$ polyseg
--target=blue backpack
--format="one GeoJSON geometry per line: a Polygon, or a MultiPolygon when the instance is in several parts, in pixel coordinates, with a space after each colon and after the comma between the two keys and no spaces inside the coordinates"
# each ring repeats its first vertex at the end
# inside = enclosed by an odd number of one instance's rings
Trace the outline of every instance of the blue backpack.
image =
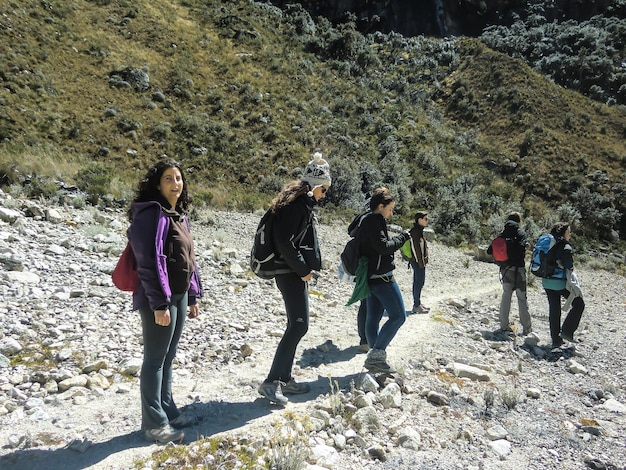
{"type": "Polygon", "coordinates": [[[549,234],[543,234],[537,241],[533,250],[530,266],[531,273],[542,278],[550,278],[565,279],[565,272],[558,266],[557,254],[558,248],[564,245],[563,241],[557,242],[553,235],[549,234]]]}

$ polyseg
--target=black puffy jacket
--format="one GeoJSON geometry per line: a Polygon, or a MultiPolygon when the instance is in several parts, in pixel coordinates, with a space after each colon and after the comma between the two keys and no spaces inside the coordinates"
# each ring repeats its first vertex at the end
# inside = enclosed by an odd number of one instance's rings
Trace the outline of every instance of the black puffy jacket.
{"type": "Polygon", "coordinates": [[[368,271],[368,276],[386,274],[395,270],[394,254],[409,238],[408,232],[402,233],[390,238],[388,234],[387,225],[386,221],[382,215],[377,213],[371,213],[362,220],[358,234],[360,255],[367,257],[369,262],[368,271]]]}

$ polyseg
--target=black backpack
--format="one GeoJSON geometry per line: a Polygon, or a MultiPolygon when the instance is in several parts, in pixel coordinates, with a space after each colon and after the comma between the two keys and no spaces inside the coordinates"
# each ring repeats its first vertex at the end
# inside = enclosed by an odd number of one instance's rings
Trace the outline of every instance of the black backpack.
{"type": "Polygon", "coordinates": [[[273,238],[273,224],[275,216],[271,209],[268,209],[261,219],[257,227],[250,256],[250,270],[259,277],[265,279],[272,279],[276,273],[275,263],[276,253],[273,238]]]}
{"type": "MultiPolygon", "coordinates": [[[[273,229],[274,229],[275,214],[270,208],[265,213],[258,224],[250,256],[250,269],[254,274],[263,279],[271,279],[275,277],[279,270],[276,261],[278,257],[274,241],[273,229]]],[[[302,242],[307,232],[308,225],[305,223],[301,231],[296,238],[298,244],[302,242]]],[[[287,272],[284,264],[280,264],[281,272],[287,272]]]]}
{"type": "Polygon", "coordinates": [[[358,234],[361,224],[365,217],[372,213],[368,210],[367,212],[357,215],[349,227],[349,234],[351,238],[346,244],[340,256],[341,262],[343,266],[343,271],[350,276],[356,276],[360,254],[358,238],[358,234]]]}
{"type": "Polygon", "coordinates": [[[357,238],[351,238],[346,244],[340,256],[343,267],[344,272],[350,276],[356,276],[356,272],[358,267],[359,257],[360,259],[359,244],[357,238]]]}

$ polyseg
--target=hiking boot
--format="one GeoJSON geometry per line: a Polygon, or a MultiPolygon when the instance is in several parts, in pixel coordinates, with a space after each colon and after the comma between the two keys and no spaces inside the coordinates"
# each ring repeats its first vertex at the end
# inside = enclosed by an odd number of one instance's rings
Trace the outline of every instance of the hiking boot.
{"type": "Polygon", "coordinates": [[[275,381],[264,381],[260,386],[258,390],[259,394],[265,397],[271,402],[280,405],[285,405],[288,403],[288,399],[282,393],[281,382],[277,380],[275,381]]]}
{"type": "Polygon", "coordinates": [[[560,337],[558,337],[558,338],[552,341],[552,349],[556,349],[561,347],[564,343],[563,339],[560,337]]]}
{"type": "Polygon", "coordinates": [[[495,332],[496,336],[503,338],[507,340],[513,340],[515,336],[515,335],[514,331],[510,328],[505,328],[503,329],[501,328],[495,332]]]}
{"type": "Polygon", "coordinates": [[[159,428],[151,429],[145,431],[145,437],[147,441],[152,441],[161,444],[166,444],[170,442],[178,442],[184,440],[184,432],[181,430],[175,429],[169,425],[166,425],[159,428]]]}
{"type": "Polygon", "coordinates": [[[386,360],[386,351],[378,349],[371,349],[368,354],[366,359],[364,363],[364,368],[373,373],[387,373],[391,374],[397,372],[394,368],[389,365],[386,360]]]}
{"type": "Polygon", "coordinates": [[[531,333],[533,332],[532,326],[527,328],[523,328],[522,335],[523,336],[527,336],[531,333]]]}
{"type": "Polygon", "coordinates": [[[172,420],[170,420],[169,425],[174,428],[177,429],[182,429],[186,427],[192,426],[195,422],[194,418],[190,416],[181,414],[176,418],[172,420]]]}
{"type": "Polygon", "coordinates": [[[564,332],[561,332],[561,338],[571,343],[577,343],[578,341],[573,338],[573,334],[569,334],[564,332]]]}
{"type": "Polygon", "coordinates": [[[299,394],[308,393],[311,388],[309,384],[305,383],[297,383],[293,378],[288,382],[281,386],[282,394],[299,394]]]}
{"type": "Polygon", "coordinates": [[[367,343],[363,343],[358,346],[358,351],[361,352],[365,353],[369,352],[369,346],[367,343]]]}
{"type": "Polygon", "coordinates": [[[425,314],[429,313],[430,310],[431,309],[422,304],[413,307],[412,312],[414,314],[425,314]]]}

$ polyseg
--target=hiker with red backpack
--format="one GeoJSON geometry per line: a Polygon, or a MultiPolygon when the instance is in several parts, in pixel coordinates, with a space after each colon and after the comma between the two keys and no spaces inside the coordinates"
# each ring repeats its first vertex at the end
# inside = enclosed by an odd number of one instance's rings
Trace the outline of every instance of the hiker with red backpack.
{"type": "Polygon", "coordinates": [[[153,165],[138,184],[136,195],[127,211],[130,224],[127,234],[134,257],[139,282],[133,293],[133,310],[138,310],[142,326],[143,360],[140,377],[140,391],[142,415],[141,421],[146,440],[164,444],[184,440],[183,428],[193,425],[196,421],[194,417],[181,413],[174,400],[172,392],[173,364],[186,320],[198,317],[200,312],[198,302],[203,293],[199,269],[195,257],[194,244],[187,218],[190,203],[184,171],[179,163],[169,159],[162,159],[153,165]]]}
{"type": "Polygon", "coordinates": [[[508,217],[503,230],[488,248],[487,253],[493,256],[495,262],[499,264],[500,277],[503,289],[500,306],[499,314],[500,332],[508,336],[513,334],[509,321],[509,316],[513,291],[515,291],[517,297],[520,321],[523,329],[521,334],[528,335],[532,330],[532,324],[529,312],[526,292],[527,286],[525,263],[526,249],[530,248],[525,231],[521,227],[521,215],[517,212],[511,212],[508,217]]]}

